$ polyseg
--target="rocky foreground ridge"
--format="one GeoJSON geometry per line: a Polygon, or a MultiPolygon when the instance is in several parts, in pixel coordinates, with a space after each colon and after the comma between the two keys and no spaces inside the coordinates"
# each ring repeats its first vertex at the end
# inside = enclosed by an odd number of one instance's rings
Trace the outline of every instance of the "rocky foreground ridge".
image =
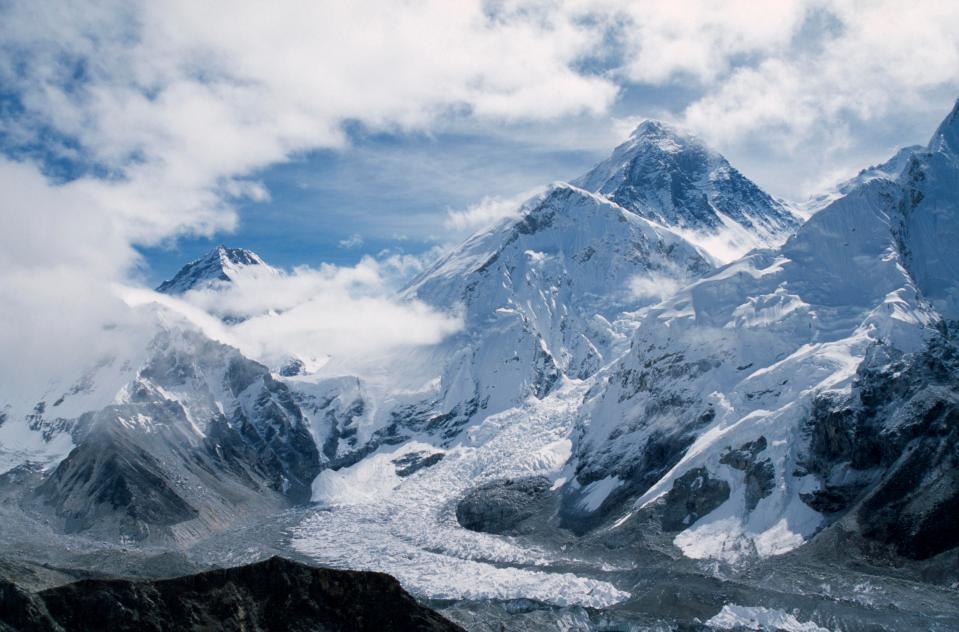
{"type": "Polygon", "coordinates": [[[253,564],[163,580],[147,581],[87,579],[34,593],[27,591],[10,582],[0,581],[0,630],[27,632],[159,631],[168,632],[207,630],[263,632],[326,631],[422,631],[453,632],[463,629],[416,602],[393,577],[382,573],[347,571],[313,567],[277,557],[253,564]]]}

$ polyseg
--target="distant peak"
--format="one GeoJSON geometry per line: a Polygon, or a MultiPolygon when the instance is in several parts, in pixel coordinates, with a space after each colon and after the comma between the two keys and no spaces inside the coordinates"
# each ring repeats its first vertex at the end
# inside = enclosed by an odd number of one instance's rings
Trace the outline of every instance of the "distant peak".
{"type": "Polygon", "coordinates": [[[255,253],[249,250],[241,248],[230,248],[221,244],[208,253],[204,259],[218,259],[225,260],[238,265],[264,265],[265,262],[255,253]]]}
{"type": "Polygon", "coordinates": [[[169,294],[181,294],[189,290],[207,286],[213,283],[222,282],[232,282],[232,277],[239,269],[251,266],[261,266],[269,268],[262,258],[252,251],[241,248],[232,248],[220,244],[201,257],[192,261],[179,270],[177,274],[157,287],[157,291],[169,294]]]}
{"type": "Polygon", "coordinates": [[[662,121],[651,119],[647,119],[638,125],[633,132],[631,136],[639,136],[654,133],[662,133],[666,131],[667,127],[662,121]]]}
{"type": "Polygon", "coordinates": [[[683,230],[686,235],[699,234],[703,244],[712,243],[710,254],[720,261],[728,261],[744,254],[749,248],[777,245],[798,225],[799,219],[790,208],[775,200],[733,167],[724,157],[692,133],[671,124],[649,118],[642,122],[627,140],[614,149],[611,156],[574,181],[575,186],[601,196],[645,218],[670,228],[683,230]]]}

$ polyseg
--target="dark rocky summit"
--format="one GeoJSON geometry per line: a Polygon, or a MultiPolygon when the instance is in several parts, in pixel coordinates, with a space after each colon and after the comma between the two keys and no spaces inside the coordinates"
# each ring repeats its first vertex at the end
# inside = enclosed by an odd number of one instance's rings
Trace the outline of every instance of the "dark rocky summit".
{"type": "Polygon", "coordinates": [[[276,557],[245,566],[156,581],[104,580],[84,580],[32,594],[11,583],[0,580],[0,631],[17,630],[21,632],[124,631],[160,631],[167,632],[212,630],[261,632],[276,631],[458,631],[462,629],[414,600],[395,579],[386,574],[317,568],[276,557]]]}

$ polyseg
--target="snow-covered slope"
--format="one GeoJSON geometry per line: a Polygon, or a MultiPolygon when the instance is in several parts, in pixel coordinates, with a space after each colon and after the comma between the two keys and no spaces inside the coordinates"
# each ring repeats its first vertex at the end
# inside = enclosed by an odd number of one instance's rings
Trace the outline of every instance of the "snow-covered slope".
{"type": "Polygon", "coordinates": [[[182,294],[188,291],[214,288],[221,283],[230,283],[240,271],[256,265],[267,274],[277,274],[276,270],[264,262],[257,254],[245,249],[237,248],[230,248],[220,245],[202,257],[187,264],[172,278],[160,284],[155,290],[169,294],[182,294]]]}
{"type": "Polygon", "coordinates": [[[660,511],[664,530],[677,533],[674,542],[690,556],[734,559],[779,553],[797,547],[824,525],[825,516],[808,501],[825,483],[802,464],[808,457],[809,427],[814,401],[825,393],[849,393],[862,360],[879,344],[904,354],[922,352],[941,318],[955,319],[959,271],[953,246],[959,229],[959,164],[956,160],[957,117],[954,110],[923,152],[914,153],[898,180],[871,177],[819,212],[779,249],[757,251],[696,282],[645,314],[629,353],[603,376],[583,410],[582,432],[576,447],[576,482],[566,491],[565,518],[571,526],[591,525],[615,517],[620,525],[646,512],[660,511]]]}
{"type": "Polygon", "coordinates": [[[437,405],[439,412],[450,415],[442,424],[447,434],[474,416],[482,417],[519,404],[528,396],[543,398],[563,376],[584,379],[612,360],[623,345],[630,330],[627,313],[655,302],[689,280],[712,269],[700,251],[673,232],[603,198],[570,185],[560,184],[525,204],[519,219],[509,220],[476,235],[413,281],[403,295],[442,309],[462,309],[465,323],[464,332],[445,341],[440,354],[445,362],[437,405]]]}
{"type": "Polygon", "coordinates": [[[798,225],[798,218],[736,171],[724,158],[694,138],[657,122],[641,124],[627,142],[573,185],[559,183],[524,205],[518,219],[510,219],[474,236],[411,283],[403,294],[444,310],[461,305],[465,322],[464,333],[447,341],[428,361],[444,363],[440,387],[431,409],[446,417],[439,424],[447,436],[472,418],[478,418],[518,405],[526,396],[544,397],[561,376],[584,380],[622,353],[635,325],[635,312],[664,298],[729,258],[755,246],[781,242],[798,225]]]}
{"type": "Polygon", "coordinates": [[[646,121],[637,128],[626,142],[617,147],[611,156],[574,182],[577,186],[600,194],[641,216],[678,231],[691,242],[703,248],[719,263],[727,263],[754,248],[778,245],[799,225],[800,219],[789,209],[763,191],[739,172],[722,156],[705,145],[697,138],[658,121],[646,121]]]}
{"type": "Polygon", "coordinates": [[[914,154],[898,180],[906,191],[900,203],[901,227],[898,235],[908,269],[924,295],[945,318],[952,319],[959,318],[959,250],[956,246],[959,242],[959,159],[959,100],[956,106],[936,131],[929,143],[926,151],[914,154]]]}
{"type": "MultiPolygon", "coordinates": [[[[607,583],[596,560],[578,558],[641,531],[671,541],[688,556],[736,561],[790,551],[826,528],[862,529],[862,535],[918,558],[956,546],[947,523],[959,501],[954,473],[958,412],[956,328],[941,321],[959,318],[956,242],[959,238],[959,117],[954,111],[926,147],[867,171],[805,224],[697,141],[659,124],[645,123],[615,154],[573,185],[559,183],[524,205],[518,216],[477,234],[413,280],[400,296],[461,315],[463,331],[437,343],[367,360],[371,375],[338,374],[334,361],[315,372],[300,372],[293,363],[278,376],[155,305],[158,328],[123,356],[106,357],[78,381],[51,386],[1,412],[0,435],[6,468],[34,484],[23,506],[59,528],[103,537],[182,542],[227,526],[252,512],[271,512],[307,499],[323,503],[292,531],[294,547],[324,563],[394,572],[421,595],[445,599],[530,597],[555,604],[606,607],[628,598],[633,585],[607,583]],[[568,554],[557,528],[587,535],[584,547],[568,554]],[[460,518],[467,497],[472,518],[460,518]]],[[[251,266],[272,270],[250,252],[218,249],[165,284],[165,292],[213,290],[251,266]]]]}

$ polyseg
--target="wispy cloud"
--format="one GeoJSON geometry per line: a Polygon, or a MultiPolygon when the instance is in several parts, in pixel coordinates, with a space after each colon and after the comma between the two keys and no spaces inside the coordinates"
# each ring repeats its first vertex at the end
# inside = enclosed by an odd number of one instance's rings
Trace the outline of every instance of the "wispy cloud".
{"type": "Polygon", "coordinates": [[[344,248],[349,249],[355,248],[363,245],[364,241],[363,237],[359,233],[354,233],[349,237],[338,242],[340,247],[344,248]]]}
{"type": "Polygon", "coordinates": [[[485,197],[475,204],[461,210],[449,210],[444,223],[447,228],[462,232],[471,232],[491,226],[501,220],[506,218],[519,216],[523,203],[542,192],[546,187],[541,187],[526,191],[514,196],[504,197],[485,197]]]}

